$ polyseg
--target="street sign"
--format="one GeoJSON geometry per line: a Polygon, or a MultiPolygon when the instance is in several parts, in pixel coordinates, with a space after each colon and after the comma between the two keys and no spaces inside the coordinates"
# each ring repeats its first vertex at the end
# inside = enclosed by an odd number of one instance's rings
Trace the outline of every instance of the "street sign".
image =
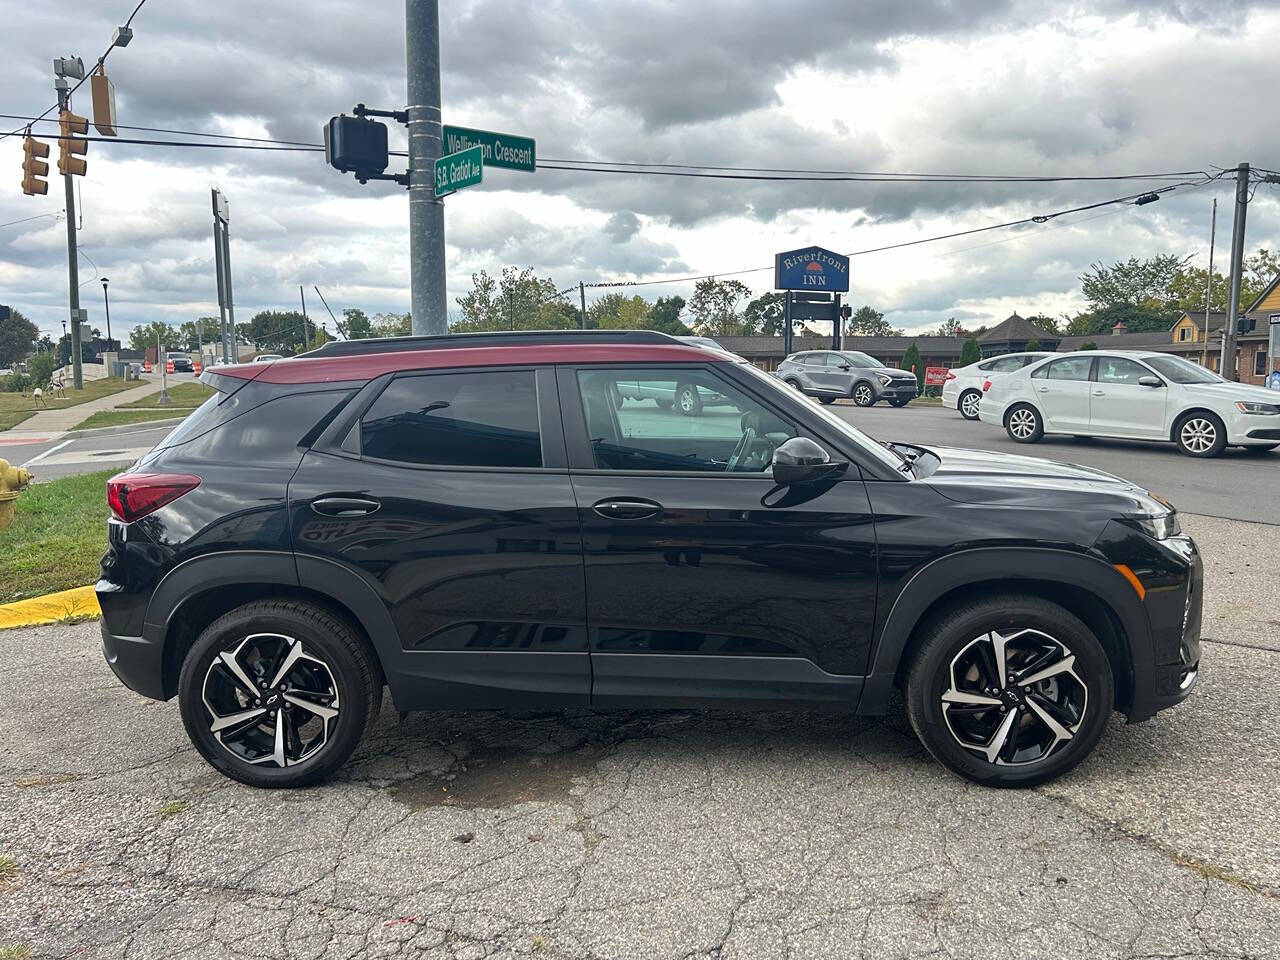
{"type": "Polygon", "coordinates": [[[448,154],[436,160],[434,169],[435,189],[435,196],[439,197],[463,188],[481,183],[483,170],[483,151],[479,145],[448,154]]]}
{"type": "Polygon", "coordinates": [[[445,152],[456,153],[477,145],[483,150],[483,162],[485,166],[532,172],[536,171],[536,146],[535,139],[490,131],[445,125],[442,132],[445,152]]]}
{"type": "Polygon", "coordinates": [[[849,288],[849,258],[818,247],[814,246],[775,254],[775,289],[835,292],[847,292],[849,288]]]}

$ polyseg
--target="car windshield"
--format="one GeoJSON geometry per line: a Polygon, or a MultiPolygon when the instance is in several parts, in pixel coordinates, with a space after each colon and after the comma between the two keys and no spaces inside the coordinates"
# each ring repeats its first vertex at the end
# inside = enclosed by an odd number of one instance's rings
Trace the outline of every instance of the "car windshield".
{"type": "MultiPolygon", "coordinates": [[[[824,407],[814,404],[811,413],[851,440],[863,451],[893,469],[901,469],[906,459],[883,445],[865,433],[859,430],[843,419],[831,413],[824,407]]],[[[759,382],[760,388],[776,393],[790,393],[790,388],[783,385],[778,379],[771,377],[750,364],[742,364],[740,368],[759,382]]]]}
{"type": "Polygon", "coordinates": [[[861,352],[853,351],[855,352],[843,352],[839,355],[852,366],[860,368],[880,368],[884,366],[881,362],[870,356],[861,352]]]}
{"type": "Polygon", "coordinates": [[[1145,357],[1144,361],[1162,375],[1177,384],[1199,384],[1224,382],[1222,377],[1190,361],[1175,356],[1145,357]]]}

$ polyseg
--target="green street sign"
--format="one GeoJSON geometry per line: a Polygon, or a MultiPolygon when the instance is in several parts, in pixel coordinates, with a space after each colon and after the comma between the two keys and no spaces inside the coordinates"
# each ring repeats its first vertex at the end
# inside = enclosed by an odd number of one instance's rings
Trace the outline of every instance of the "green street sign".
{"type": "Polygon", "coordinates": [[[483,149],[483,161],[485,166],[498,167],[529,172],[536,171],[536,146],[535,139],[488,131],[445,125],[443,129],[444,150],[450,154],[477,145],[483,149]]]}
{"type": "Polygon", "coordinates": [[[483,171],[482,149],[479,145],[443,156],[437,159],[434,166],[435,186],[435,196],[439,197],[463,188],[481,183],[483,171]]]}

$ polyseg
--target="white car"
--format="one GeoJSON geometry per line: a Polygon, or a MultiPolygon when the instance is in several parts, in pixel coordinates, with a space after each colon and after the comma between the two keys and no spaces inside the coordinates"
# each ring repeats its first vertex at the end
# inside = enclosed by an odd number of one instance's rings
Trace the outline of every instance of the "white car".
{"type": "Polygon", "coordinates": [[[977,420],[984,384],[989,380],[993,382],[1004,374],[1015,372],[1038,360],[1053,355],[1047,352],[1011,353],[949,370],[942,391],[942,406],[958,410],[962,417],[969,420],[977,420]]]}
{"type": "Polygon", "coordinates": [[[1012,440],[1022,443],[1037,442],[1046,433],[1167,441],[1175,443],[1183,453],[1197,457],[1216,457],[1227,444],[1240,446],[1251,452],[1264,452],[1280,446],[1280,394],[1260,387],[1228,382],[1214,373],[1180,357],[1151,351],[1087,351],[1054,355],[992,382],[979,406],[980,421],[1004,427],[1012,440]]]}

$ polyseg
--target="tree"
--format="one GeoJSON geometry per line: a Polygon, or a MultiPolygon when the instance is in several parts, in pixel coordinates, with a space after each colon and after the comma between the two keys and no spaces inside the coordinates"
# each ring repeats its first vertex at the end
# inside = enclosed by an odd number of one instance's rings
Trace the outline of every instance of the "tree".
{"type": "Polygon", "coordinates": [[[923,393],[924,385],[924,370],[921,356],[916,341],[913,339],[903,356],[902,369],[914,371],[917,379],[919,392],[923,393]]]}
{"type": "Polygon", "coordinates": [[[1090,340],[1082,344],[1079,349],[1083,351],[1092,350],[1097,350],[1099,345],[1094,341],[1090,340]]]}
{"type": "Polygon", "coordinates": [[[617,329],[620,325],[620,314],[625,298],[621,293],[611,292],[600,296],[587,307],[587,320],[589,328],[598,329],[617,329]]]}
{"type": "Polygon", "coordinates": [[[784,333],[786,293],[771,291],[762,294],[748,303],[744,311],[744,328],[748,335],[780,336],[784,333]]]}
{"type": "Polygon", "coordinates": [[[456,332],[475,332],[501,330],[538,329],[544,318],[542,304],[555,298],[556,290],[551,278],[542,279],[535,276],[531,268],[504,267],[500,278],[494,278],[483,269],[472,275],[473,289],[464,296],[456,299],[462,317],[452,326],[456,332]]]}
{"type": "Polygon", "coordinates": [[[357,308],[345,308],[343,312],[344,321],[338,324],[339,332],[347,339],[365,339],[372,336],[372,325],[365,312],[357,308]]]}
{"type": "Polygon", "coordinates": [[[957,318],[951,317],[939,326],[936,335],[946,337],[958,337],[964,334],[963,328],[957,318]]]}
{"type": "Polygon", "coordinates": [[[966,366],[980,361],[980,349],[976,337],[969,336],[965,341],[963,345],[959,361],[959,366],[966,366]]]}
{"type": "Polygon", "coordinates": [[[8,320],[0,321],[0,366],[10,367],[30,354],[35,348],[35,344],[39,334],[38,328],[17,309],[11,309],[8,320]]]}
{"type": "Polygon", "coordinates": [[[849,326],[849,334],[856,336],[901,336],[901,330],[893,327],[884,319],[884,314],[867,305],[862,305],[852,315],[849,326]]]}
{"type": "MultiPolygon", "coordinates": [[[[157,348],[157,335],[159,335],[160,350],[178,349],[182,342],[181,333],[171,325],[158,321],[148,324],[135,326],[130,332],[129,337],[130,347],[134,350],[141,351],[157,348]]],[[[66,354],[69,358],[69,346],[66,354]]]]}
{"type": "Polygon", "coordinates": [[[712,276],[697,282],[694,293],[688,304],[694,331],[705,336],[727,336],[742,335],[744,324],[738,312],[738,304],[751,294],[749,288],[738,280],[719,281],[712,276]]]}
{"type": "Polygon", "coordinates": [[[33,385],[42,387],[49,382],[56,367],[56,362],[52,352],[40,352],[31,358],[28,364],[28,374],[33,385]]]}
{"type": "Polygon", "coordinates": [[[1109,335],[1117,322],[1124,322],[1126,332],[1137,332],[1169,329],[1174,321],[1164,312],[1156,312],[1128,304],[1118,304],[1081,314],[1071,319],[1066,326],[1066,334],[1076,336],[1101,334],[1109,335]]]}
{"type": "Polygon", "coordinates": [[[1036,339],[1033,338],[1027,341],[1025,349],[1028,352],[1036,352],[1042,349],[1040,342],[1036,339]]]}
{"type": "Polygon", "coordinates": [[[371,336],[378,338],[405,336],[411,335],[411,314],[380,313],[373,317],[371,323],[371,336]]]}
{"type": "Polygon", "coordinates": [[[673,335],[686,335],[690,332],[687,326],[679,319],[686,302],[679,294],[669,297],[661,297],[656,300],[651,308],[649,322],[650,328],[655,330],[673,335]]]}
{"type": "Polygon", "coordinates": [[[1191,257],[1181,258],[1174,254],[1161,254],[1142,260],[1132,256],[1127,262],[1118,261],[1108,268],[1099,262],[1091,265],[1090,271],[1080,277],[1082,292],[1093,310],[1122,305],[1136,306],[1153,313],[1171,314],[1170,324],[1174,321],[1179,310],[1176,296],[1172,293],[1172,285],[1179,272],[1186,267],[1191,257]]]}
{"type": "Polygon", "coordinates": [[[295,351],[300,350],[315,337],[316,325],[301,313],[293,310],[285,311],[263,310],[253,316],[249,321],[248,338],[260,352],[295,351]]]}
{"type": "Polygon", "coordinates": [[[197,352],[201,349],[202,344],[220,342],[220,322],[218,318],[205,317],[195,321],[187,321],[182,323],[179,328],[179,336],[181,348],[188,351],[197,352]]]}

